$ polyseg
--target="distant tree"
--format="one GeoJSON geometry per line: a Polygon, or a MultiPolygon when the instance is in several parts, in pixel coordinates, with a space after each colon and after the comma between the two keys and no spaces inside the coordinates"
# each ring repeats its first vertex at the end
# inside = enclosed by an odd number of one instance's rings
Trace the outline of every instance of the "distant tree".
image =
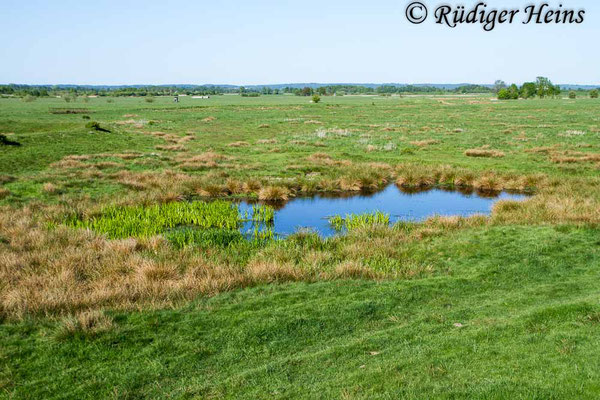
{"type": "Polygon", "coordinates": [[[327,88],[323,86],[322,86],[317,89],[318,94],[322,96],[326,95],[327,91],[327,88]]]}
{"type": "Polygon", "coordinates": [[[594,89],[589,92],[589,94],[590,98],[597,99],[599,96],[599,91],[596,89],[594,89]]]}
{"type": "Polygon", "coordinates": [[[544,77],[537,77],[536,82],[536,90],[538,97],[542,98],[550,96],[555,96],[560,93],[560,88],[557,89],[548,78],[544,77]]]}
{"type": "Polygon", "coordinates": [[[516,84],[512,84],[507,90],[510,97],[510,99],[517,100],[519,97],[519,90],[516,84]]]}
{"type": "Polygon", "coordinates": [[[494,84],[494,92],[498,94],[500,91],[501,90],[506,88],[507,87],[506,83],[502,80],[496,80],[494,84]]]}
{"type": "Polygon", "coordinates": [[[577,98],[577,94],[574,90],[570,90],[572,91],[569,91],[568,95],[569,99],[575,99],[577,98]]]}
{"type": "Polygon", "coordinates": [[[313,93],[313,89],[309,87],[304,87],[301,91],[301,95],[304,96],[311,96],[313,93]]]}
{"type": "Polygon", "coordinates": [[[511,99],[511,95],[509,90],[505,88],[503,88],[499,90],[497,95],[499,100],[509,100],[511,99]]]}
{"type": "Polygon", "coordinates": [[[522,86],[520,90],[520,96],[525,99],[530,99],[528,98],[536,97],[535,96],[537,92],[536,83],[534,82],[527,82],[522,85],[522,86]]]}
{"type": "Polygon", "coordinates": [[[314,94],[312,97],[313,104],[314,103],[318,103],[320,102],[321,98],[318,94],[314,94]]]}

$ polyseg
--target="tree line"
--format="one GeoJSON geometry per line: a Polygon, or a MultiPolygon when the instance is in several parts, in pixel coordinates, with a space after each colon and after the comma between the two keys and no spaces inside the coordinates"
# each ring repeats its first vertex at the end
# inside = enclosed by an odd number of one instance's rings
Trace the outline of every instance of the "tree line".
{"type": "MultiPolygon", "coordinates": [[[[425,85],[372,85],[368,86],[347,84],[325,85],[316,87],[285,87],[275,88],[266,86],[262,87],[247,87],[206,85],[200,86],[189,85],[131,86],[112,87],[108,86],[47,85],[0,85],[0,95],[20,97],[29,101],[39,97],[61,97],[69,101],[81,96],[85,98],[89,96],[136,97],[146,97],[182,95],[206,95],[239,94],[245,97],[255,97],[263,95],[275,95],[290,94],[298,96],[336,96],[361,94],[386,96],[391,95],[414,94],[474,94],[495,93],[500,100],[538,97],[543,98],[553,98],[561,95],[561,89],[558,85],[554,85],[548,78],[538,77],[535,82],[527,82],[519,87],[515,83],[509,86],[499,79],[493,86],[477,85],[463,85],[453,88],[425,85]]],[[[593,90],[589,92],[590,97],[598,97],[598,90],[593,90]]],[[[577,97],[577,92],[571,91],[569,97],[577,97]]]]}
{"type": "MultiPolygon", "coordinates": [[[[520,98],[527,99],[538,97],[539,98],[556,98],[560,96],[562,92],[560,86],[554,84],[546,77],[537,77],[535,82],[526,82],[522,85],[520,87],[515,84],[507,86],[505,82],[501,80],[496,80],[494,87],[494,92],[496,93],[499,100],[516,100],[520,98]]],[[[598,89],[593,89],[588,92],[591,98],[598,98],[598,89]]],[[[577,92],[573,90],[568,92],[568,97],[573,99],[577,97],[577,92]]],[[[586,92],[583,90],[579,90],[579,92],[586,92]]]]}

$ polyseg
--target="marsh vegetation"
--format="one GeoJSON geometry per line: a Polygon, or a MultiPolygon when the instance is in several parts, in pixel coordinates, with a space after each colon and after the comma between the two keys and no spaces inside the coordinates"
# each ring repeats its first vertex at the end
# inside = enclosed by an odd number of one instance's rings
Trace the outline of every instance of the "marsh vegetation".
{"type": "Polygon", "coordinates": [[[151,104],[140,98],[89,98],[84,111],[63,112],[65,99],[0,99],[0,134],[22,146],[0,146],[0,361],[0,392],[15,397],[107,397],[115,394],[98,383],[109,376],[116,390],[128,397],[257,397],[276,392],[285,396],[368,398],[393,393],[415,398],[442,393],[468,397],[595,398],[600,380],[595,353],[599,311],[595,286],[599,277],[600,169],[600,102],[586,96],[501,102],[489,96],[323,96],[316,104],[303,96],[213,96],[200,104],[185,96],[175,105],[170,98],[156,96],[151,104]],[[301,205],[307,197],[359,199],[364,192],[386,193],[385,188],[432,197],[439,210],[452,203],[436,194],[459,190],[484,203],[485,216],[457,212],[402,220],[383,207],[326,212],[321,221],[345,232],[329,237],[301,230],[276,240],[277,229],[263,230],[260,225],[277,226],[281,201],[301,205]],[[91,134],[81,114],[88,115],[111,134],[91,134]],[[494,199],[486,197],[507,190],[529,195],[494,199]],[[377,393],[361,391],[366,381],[377,393]],[[296,388],[313,383],[303,395],[296,388]],[[67,368],[76,358],[81,368],[67,368]],[[198,372],[212,378],[199,382],[198,372]],[[344,388],[336,383],[343,373],[344,388]],[[510,358],[512,364],[493,361],[510,358]],[[317,372],[323,379],[313,384],[317,372]]]}

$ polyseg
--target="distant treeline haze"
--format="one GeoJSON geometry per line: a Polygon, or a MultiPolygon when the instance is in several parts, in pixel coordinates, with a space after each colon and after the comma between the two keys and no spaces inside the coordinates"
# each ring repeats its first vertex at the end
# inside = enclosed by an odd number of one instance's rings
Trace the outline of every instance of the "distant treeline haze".
{"type": "Polygon", "coordinates": [[[42,97],[54,97],[58,96],[71,100],[79,96],[137,96],[204,95],[238,94],[248,97],[253,97],[263,95],[272,95],[291,94],[299,96],[312,96],[316,94],[323,96],[332,95],[359,94],[375,94],[384,95],[422,93],[437,94],[451,93],[462,94],[495,93],[500,99],[527,98],[536,96],[545,97],[554,97],[561,93],[560,87],[552,84],[548,78],[539,77],[535,82],[528,82],[519,87],[515,85],[507,86],[504,82],[499,80],[493,85],[410,85],[388,84],[377,85],[371,84],[360,85],[350,84],[338,84],[330,85],[308,84],[256,86],[249,87],[225,85],[155,85],[110,86],[76,85],[22,85],[18,84],[0,85],[0,95],[5,96],[29,98],[42,97]]]}

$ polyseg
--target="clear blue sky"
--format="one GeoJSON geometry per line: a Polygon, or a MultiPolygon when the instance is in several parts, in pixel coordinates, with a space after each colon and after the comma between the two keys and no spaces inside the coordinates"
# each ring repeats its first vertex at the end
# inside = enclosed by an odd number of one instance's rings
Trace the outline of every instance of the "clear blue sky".
{"type": "MultiPolygon", "coordinates": [[[[422,25],[410,25],[403,16],[408,0],[191,0],[187,1],[123,0],[52,0],[1,0],[0,51],[0,83],[54,84],[59,83],[88,84],[120,84],[213,83],[254,84],[304,82],[490,83],[497,79],[519,83],[543,75],[559,83],[600,84],[600,4],[594,0],[566,0],[561,2],[565,8],[586,9],[586,19],[582,25],[505,25],[485,33],[480,26],[462,26],[452,29],[434,24],[430,19],[422,25]]],[[[489,0],[488,7],[522,8],[531,1],[511,1],[489,0]]],[[[445,1],[421,0],[431,8],[445,1]]],[[[477,2],[467,0],[462,3],[468,6],[477,2]]],[[[548,1],[556,8],[560,2],[548,1]]],[[[449,0],[451,5],[462,1],[449,0]]]]}

